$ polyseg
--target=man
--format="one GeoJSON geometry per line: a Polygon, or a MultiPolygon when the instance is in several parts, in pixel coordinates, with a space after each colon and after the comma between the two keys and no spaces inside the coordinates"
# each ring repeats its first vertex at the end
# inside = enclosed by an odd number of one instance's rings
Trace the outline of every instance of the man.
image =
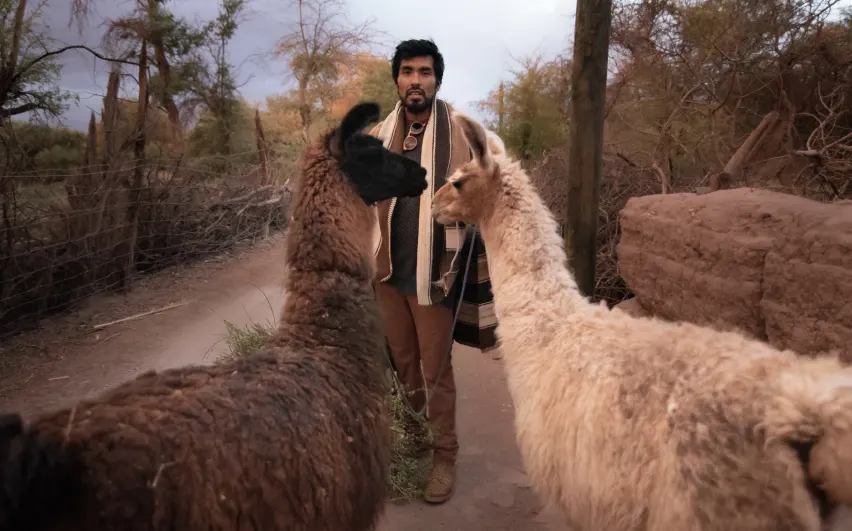
{"type": "Polygon", "coordinates": [[[392,59],[392,75],[398,90],[399,101],[387,117],[369,132],[382,140],[387,148],[419,162],[426,168],[429,187],[419,198],[395,198],[377,205],[381,235],[377,256],[376,295],[382,309],[391,355],[412,407],[423,412],[428,395],[428,420],[433,433],[432,447],[433,451],[432,467],[424,495],[426,502],[442,503],[452,496],[458,447],[455,422],[456,392],[450,350],[453,340],[485,350],[495,347],[494,330],[496,323],[491,306],[490,284],[487,278],[484,250],[479,242],[473,249],[479,255],[472,261],[466,291],[459,286],[470,245],[465,226],[442,226],[431,215],[431,196],[458,167],[471,159],[472,152],[460,128],[451,119],[451,106],[436,97],[444,72],[444,61],[436,45],[430,40],[408,40],[399,44],[392,59]],[[463,309],[454,330],[453,313],[459,297],[463,297],[463,309]]]}

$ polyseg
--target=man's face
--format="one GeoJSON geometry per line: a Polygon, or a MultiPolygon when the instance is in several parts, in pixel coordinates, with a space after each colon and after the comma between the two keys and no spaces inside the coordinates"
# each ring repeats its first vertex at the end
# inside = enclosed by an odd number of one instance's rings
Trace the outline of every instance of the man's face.
{"type": "Polygon", "coordinates": [[[412,113],[420,113],[430,108],[438,88],[433,59],[430,55],[402,60],[397,80],[398,94],[404,106],[412,113]]]}

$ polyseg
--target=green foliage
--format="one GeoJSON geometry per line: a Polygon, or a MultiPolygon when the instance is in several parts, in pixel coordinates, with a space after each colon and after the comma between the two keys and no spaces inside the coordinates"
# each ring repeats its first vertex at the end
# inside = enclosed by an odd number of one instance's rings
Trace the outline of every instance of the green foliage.
{"type": "Polygon", "coordinates": [[[83,159],[84,153],[84,149],[73,149],[59,145],[54,145],[46,149],[39,151],[33,159],[33,164],[37,169],[54,170],[59,169],[69,171],[79,165],[83,159]]]}
{"type": "Polygon", "coordinates": [[[61,88],[58,83],[61,69],[57,56],[45,57],[45,54],[60,47],[50,36],[50,29],[45,21],[42,3],[31,4],[22,21],[17,56],[13,57],[15,46],[15,16],[20,0],[0,0],[0,75],[4,82],[11,82],[8,87],[0,87],[0,116],[7,117],[32,112],[50,117],[58,116],[67,109],[69,103],[79,100],[78,96],[61,88]]]}
{"type": "Polygon", "coordinates": [[[208,51],[206,60],[195,62],[191,77],[192,83],[186,89],[190,105],[200,106],[207,111],[202,116],[200,125],[208,130],[208,137],[212,134],[216,141],[213,145],[220,147],[213,153],[225,155],[245,151],[242,146],[235,145],[245,141],[238,133],[244,130],[246,115],[246,107],[239,98],[234,70],[228,59],[227,46],[238,26],[237,19],[244,7],[244,0],[221,0],[220,12],[216,19],[204,26],[205,46],[208,51]]]}
{"type": "Polygon", "coordinates": [[[567,131],[567,115],[568,85],[570,66],[567,61],[559,59],[545,62],[539,56],[522,60],[520,69],[513,72],[510,79],[503,83],[502,95],[499,87],[489,93],[487,98],[477,104],[487,114],[486,126],[498,133],[505,143],[506,147],[524,160],[536,160],[546,151],[565,143],[567,131]]]}
{"type": "MultiPolygon", "coordinates": [[[[238,26],[238,18],[244,7],[244,0],[221,0],[220,11],[216,19],[200,24],[195,24],[182,17],[178,17],[167,8],[164,2],[159,2],[156,11],[150,12],[145,5],[138,5],[133,13],[111,23],[107,41],[122,42],[130,46],[129,57],[138,57],[140,50],[139,44],[144,38],[151,49],[148,54],[156,65],[157,42],[162,41],[162,50],[169,68],[168,87],[162,75],[162,68],[158,64],[158,71],[149,77],[149,92],[155,102],[164,103],[171,98],[183,110],[183,114],[195,116],[204,109],[220,122],[219,129],[225,132],[233,126],[239,112],[237,86],[233,69],[228,61],[227,46],[238,26]]],[[[229,146],[230,142],[226,141],[221,145],[229,146]]]]}
{"type": "Polygon", "coordinates": [[[190,152],[192,156],[208,157],[214,155],[230,155],[239,154],[245,156],[227,159],[232,161],[249,162],[257,162],[254,116],[254,110],[244,100],[237,100],[233,114],[226,120],[209,110],[202,111],[197,124],[190,132],[188,138],[190,152]]]}
{"type": "Polygon", "coordinates": [[[190,56],[199,48],[207,43],[209,39],[209,28],[204,26],[199,27],[189,22],[184,18],[178,17],[163,7],[160,7],[153,18],[149,21],[151,32],[162,37],[165,50],[169,57],[176,58],[190,56]]]}
{"type": "Polygon", "coordinates": [[[9,155],[12,159],[12,167],[23,172],[55,171],[57,173],[68,173],[84,160],[86,142],[85,135],[81,132],[65,128],[51,127],[47,124],[16,121],[10,121],[0,134],[0,139],[11,148],[9,155]]]}

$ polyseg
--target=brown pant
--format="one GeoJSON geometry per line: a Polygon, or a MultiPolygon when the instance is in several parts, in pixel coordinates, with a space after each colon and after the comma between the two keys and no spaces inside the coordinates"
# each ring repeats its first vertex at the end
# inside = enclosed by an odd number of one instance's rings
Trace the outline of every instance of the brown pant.
{"type": "Polygon", "coordinates": [[[423,306],[418,304],[416,296],[407,296],[394,287],[382,282],[376,285],[376,295],[384,317],[385,327],[392,356],[400,379],[408,394],[410,403],[416,412],[422,411],[426,399],[423,388],[424,379],[429,394],[428,419],[434,436],[432,445],[436,454],[453,459],[457,456],[458,446],[455,424],[456,392],[451,358],[446,351],[452,332],[452,309],[441,305],[423,306]],[[438,375],[443,361],[443,375],[438,375]]]}

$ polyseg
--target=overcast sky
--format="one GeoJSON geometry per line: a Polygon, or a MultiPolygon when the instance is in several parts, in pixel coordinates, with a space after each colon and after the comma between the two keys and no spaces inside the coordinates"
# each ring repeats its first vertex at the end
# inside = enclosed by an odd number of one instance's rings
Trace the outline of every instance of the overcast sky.
{"type": "MultiPolygon", "coordinates": [[[[514,59],[540,52],[548,59],[567,49],[573,32],[575,1],[567,0],[434,0],[427,2],[406,2],[398,0],[351,0],[348,4],[348,16],[355,24],[374,16],[376,28],[390,35],[389,46],[376,50],[388,57],[396,41],[409,38],[433,38],[444,56],[446,67],[440,95],[463,110],[479,117],[473,103],[485,96],[516,63],[514,59]]],[[[264,57],[295,20],[289,0],[249,0],[249,9],[230,46],[231,62],[239,66],[239,80],[246,83],[241,87],[242,94],[249,102],[263,104],[267,95],[281,93],[288,88],[288,74],[283,60],[264,57]]],[[[63,58],[62,87],[80,94],[79,106],[72,105],[62,118],[64,124],[72,128],[85,129],[91,109],[100,113],[108,66],[83,52],[72,52],[63,58]]],[[[84,34],[80,35],[75,27],[68,28],[68,0],[52,0],[46,12],[53,36],[64,43],[97,46],[103,31],[102,21],[128,12],[135,0],[97,0],[97,10],[84,34]]],[[[209,20],[218,12],[218,0],[181,0],[169,2],[169,8],[179,15],[192,19],[209,20]]]]}

